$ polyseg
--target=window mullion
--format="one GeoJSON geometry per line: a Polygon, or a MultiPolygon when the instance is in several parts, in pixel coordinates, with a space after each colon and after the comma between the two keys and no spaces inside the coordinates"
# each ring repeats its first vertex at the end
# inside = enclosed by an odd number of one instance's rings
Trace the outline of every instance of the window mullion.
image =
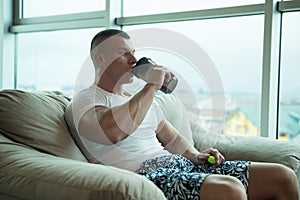
{"type": "Polygon", "coordinates": [[[263,56],[262,86],[261,111],[261,126],[260,133],[262,137],[276,138],[278,119],[278,108],[279,96],[278,92],[279,82],[279,74],[280,52],[280,45],[281,23],[281,13],[276,10],[277,4],[275,0],[266,0],[265,9],[264,37],[263,56]]]}
{"type": "Polygon", "coordinates": [[[108,13],[107,15],[108,10],[101,11],[85,12],[81,13],[57,15],[36,17],[23,18],[23,0],[15,0],[14,3],[14,24],[10,27],[10,31],[14,33],[32,32],[41,31],[49,31],[58,30],[73,29],[90,28],[107,27],[108,20],[107,19],[108,13]]]}
{"type": "Polygon", "coordinates": [[[300,1],[293,0],[295,1],[284,1],[278,2],[278,8],[277,6],[278,11],[283,12],[298,11],[300,11],[300,1]]]}
{"type": "Polygon", "coordinates": [[[66,22],[40,23],[29,24],[23,25],[19,25],[11,26],[10,28],[10,32],[17,33],[33,32],[46,31],[63,30],[74,29],[93,28],[105,27],[106,25],[106,19],[88,19],[90,20],[70,21],[66,22]]]}
{"type": "Polygon", "coordinates": [[[232,7],[220,8],[201,10],[178,12],[159,14],[147,15],[127,17],[122,17],[116,18],[115,23],[118,25],[134,25],[154,23],[161,23],[179,21],[199,20],[219,18],[232,17],[252,15],[263,14],[264,12],[264,4],[253,4],[255,5],[238,6],[232,7]]]}
{"type": "Polygon", "coordinates": [[[18,21],[14,24],[17,25],[28,25],[46,23],[61,22],[76,21],[92,19],[102,19],[106,17],[106,12],[104,11],[96,11],[92,12],[82,13],[70,14],[60,15],[50,16],[40,17],[22,18],[18,19],[18,21]]]}

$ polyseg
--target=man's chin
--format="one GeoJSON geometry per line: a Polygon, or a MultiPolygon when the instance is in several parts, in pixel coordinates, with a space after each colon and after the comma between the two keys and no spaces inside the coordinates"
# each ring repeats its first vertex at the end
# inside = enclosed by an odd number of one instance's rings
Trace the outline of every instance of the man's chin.
{"type": "Polygon", "coordinates": [[[129,77],[131,78],[123,79],[121,82],[124,84],[129,84],[133,82],[133,77],[129,77]]]}
{"type": "Polygon", "coordinates": [[[130,78],[127,83],[128,84],[133,83],[133,78],[130,78]]]}

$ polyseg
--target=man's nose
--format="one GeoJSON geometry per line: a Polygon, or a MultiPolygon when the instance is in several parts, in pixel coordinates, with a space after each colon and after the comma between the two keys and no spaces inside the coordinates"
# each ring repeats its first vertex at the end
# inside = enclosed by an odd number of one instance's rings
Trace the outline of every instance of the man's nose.
{"type": "Polygon", "coordinates": [[[130,64],[134,65],[137,61],[136,57],[135,57],[133,52],[130,52],[129,55],[129,60],[130,64]]]}

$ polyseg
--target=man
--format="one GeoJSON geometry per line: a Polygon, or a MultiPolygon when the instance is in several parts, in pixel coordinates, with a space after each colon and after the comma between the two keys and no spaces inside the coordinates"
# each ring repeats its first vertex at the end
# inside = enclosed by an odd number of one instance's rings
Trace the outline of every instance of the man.
{"type": "Polygon", "coordinates": [[[109,29],[98,33],[93,39],[91,45],[91,56],[95,69],[95,79],[93,85],[77,94],[67,108],[65,116],[68,124],[73,135],[77,135],[83,152],[90,152],[98,162],[133,171],[146,177],[157,185],[165,194],[168,199],[219,199],[241,200],[248,199],[256,200],[263,199],[281,199],[298,200],[298,191],[297,180],[293,171],[282,165],[267,163],[258,163],[243,161],[227,161],[217,150],[212,148],[199,152],[183,138],[164,117],[160,107],[154,101],[155,94],[161,87],[164,81],[169,81],[174,74],[161,66],[155,66],[147,73],[147,84],[138,92],[134,95],[130,95],[124,90],[123,86],[132,82],[133,78],[131,71],[137,60],[134,55],[134,48],[128,34],[119,30],[109,29]],[[214,156],[216,161],[215,165],[211,165],[206,161],[210,155],[214,156]]]}

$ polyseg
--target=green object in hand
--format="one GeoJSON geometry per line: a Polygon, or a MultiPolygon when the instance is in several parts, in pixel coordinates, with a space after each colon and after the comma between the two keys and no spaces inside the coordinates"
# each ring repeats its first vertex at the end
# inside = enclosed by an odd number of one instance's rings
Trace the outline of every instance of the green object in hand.
{"type": "Polygon", "coordinates": [[[209,156],[208,161],[210,164],[215,164],[216,163],[215,158],[214,156],[209,156]]]}

